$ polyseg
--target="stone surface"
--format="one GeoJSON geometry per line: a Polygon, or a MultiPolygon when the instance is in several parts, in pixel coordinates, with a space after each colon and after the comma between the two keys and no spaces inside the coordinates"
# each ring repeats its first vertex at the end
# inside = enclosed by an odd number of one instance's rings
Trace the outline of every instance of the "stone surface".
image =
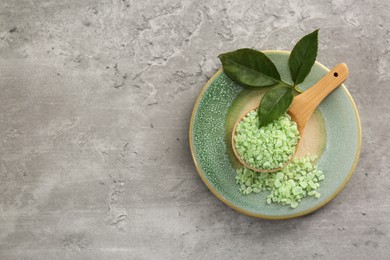
{"type": "Polygon", "coordinates": [[[389,109],[390,61],[390,2],[385,0],[363,1],[342,0],[324,1],[209,1],[151,0],[55,1],[1,0],[0,8],[0,259],[287,259],[292,256],[307,259],[386,259],[390,253],[390,178],[387,171],[390,167],[390,113],[389,109]],[[243,47],[290,50],[300,37],[320,27],[319,60],[328,67],[346,61],[351,71],[347,84],[359,108],[363,130],[363,143],[361,157],[354,176],[338,197],[322,209],[307,217],[284,221],[268,221],[250,218],[233,211],[214,197],[199,178],[191,159],[188,142],[188,128],[192,106],[203,85],[220,66],[217,54],[243,47]]]}

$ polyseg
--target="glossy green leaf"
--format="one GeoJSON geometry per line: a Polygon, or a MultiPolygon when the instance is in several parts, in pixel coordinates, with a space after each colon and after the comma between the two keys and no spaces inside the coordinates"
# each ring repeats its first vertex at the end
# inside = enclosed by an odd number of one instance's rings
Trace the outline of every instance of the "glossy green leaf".
{"type": "Polygon", "coordinates": [[[280,75],[272,61],[262,52],[251,49],[241,49],[231,52],[226,53],[219,55],[219,57],[222,63],[224,71],[229,77],[238,83],[246,86],[255,87],[265,87],[274,85],[280,82],[280,75]]]}
{"type": "Polygon", "coordinates": [[[292,79],[295,85],[301,84],[309,73],[316,59],[318,48],[318,29],[313,32],[303,37],[294,47],[289,58],[288,63],[292,79]]]}
{"type": "Polygon", "coordinates": [[[286,113],[292,103],[293,97],[292,89],[289,87],[283,85],[279,85],[274,87],[267,91],[261,100],[260,105],[258,111],[259,123],[259,127],[264,126],[286,113]]]}

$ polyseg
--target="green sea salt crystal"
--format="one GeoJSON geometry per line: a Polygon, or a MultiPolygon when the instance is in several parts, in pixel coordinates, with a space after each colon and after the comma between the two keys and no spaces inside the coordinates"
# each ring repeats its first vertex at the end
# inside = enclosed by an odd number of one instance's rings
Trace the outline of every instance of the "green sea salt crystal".
{"type": "Polygon", "coordinates": [[[300,204],[296,201],[292,201],[290,204],[290,206],[293,208],[295,208],[300,204]]]}
{"type": "Polygon", "coordinates": [[[296,158],[288,165],[276,173],[259,173],[243,167],[237,170],[236,182],[240,187],[240,192],[247,195],[251,193],[258,193],[262,191],[270,191],[270,193],[267,197],[266,201],[268,204],[273,203],[279,203],[285,205],[290,205],[290,207],[294,208],[298,207],[299,203],[304,198],[308,196],[313,196],[318,199],[321,195],[317,190],[319,186],[319,182],[325,178],[322,172],[316,166],[312,164],[316,157],[311,156],[307,156],[299,159],[296,158]],[[319,176],[317,178],[313,176],[319,176]]]}
{"type": "MultiPolygon", "coordinates": [[[[254,167],[260,169],[273,169],[281,167],[288,161],[295,151],[295,148],[300,138],[296,123],[291,120],[290,116],[286,114],[266,126],[259,128],[259,121],[257,117],[257,110],[251,110],[237,126],[236,130],[237,134],[234,138],[235,146],[238,153],[245,162],[254,167]]],[[[304,167],[310,170],[312,166],[309,159],[308,165],[304,167]]]]}

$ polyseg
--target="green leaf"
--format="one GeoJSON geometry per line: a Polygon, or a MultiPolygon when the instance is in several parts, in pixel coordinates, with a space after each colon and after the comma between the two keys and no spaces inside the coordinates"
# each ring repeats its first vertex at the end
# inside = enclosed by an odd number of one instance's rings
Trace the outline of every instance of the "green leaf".
{"type": "Polygon", "coordinates": [[[260,105],[258,111],[259,123],[259,127],[264,126],[286,113],[292,103],[293,97],[292,89],[284,85],[279,85],[274,87],[267,91],[261,100],[260,105]]]}
{"type": "Polygon", "coordinates": [[[272,61],[263,53],[259,51],[254,50],[245,48],[246,49],[240,49],[235,51],[222,54],[218,56],[222,63],[224,71],[230,78],[238,83],[246,86],[255,87],[265,87],[274,85],[280,82],[280,75],[272,61]]]}
{"type": "Polygon", "coordinates": [[[318,48],[318,29],[313,32],[303,37],[294,47],[290,55],[288,63],[292,79],[295,85],[301,84],[309,73],[316,59],[318,48]]]}

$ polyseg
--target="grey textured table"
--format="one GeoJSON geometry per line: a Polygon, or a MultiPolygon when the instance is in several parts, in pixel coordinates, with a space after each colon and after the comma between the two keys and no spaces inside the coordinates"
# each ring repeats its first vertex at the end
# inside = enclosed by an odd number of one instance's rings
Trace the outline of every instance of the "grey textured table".
{"type": "Polygon", "coordinates": [[[1,0],[0,8],[0,259],[285,259],[289,256],[306,259],[389,259],[390,225],[389,129],[390,125],[389,95],[390,75],[390,2],[385,0],[369,1],[336,0],[332,1],[208,1],[160,1],[112,0],[108,1],[1,0]],[[268,221],[246,217],[225,206],[210,193],[199,177],[191,159],[188,142],[188,128],[191,111],[196,98],[204,84],[220,66],[217,54],[243,47],[253,47],[259,49],[291,49],[298,39],[316,28],[321,28],[318,60],[329,67],[345,61],[351,70],[347,85],[359,108],[363,130],[363,143],[360,161],[353,177],[339,196],[322,209],[307,217],[284,221],[268,221]]]}

